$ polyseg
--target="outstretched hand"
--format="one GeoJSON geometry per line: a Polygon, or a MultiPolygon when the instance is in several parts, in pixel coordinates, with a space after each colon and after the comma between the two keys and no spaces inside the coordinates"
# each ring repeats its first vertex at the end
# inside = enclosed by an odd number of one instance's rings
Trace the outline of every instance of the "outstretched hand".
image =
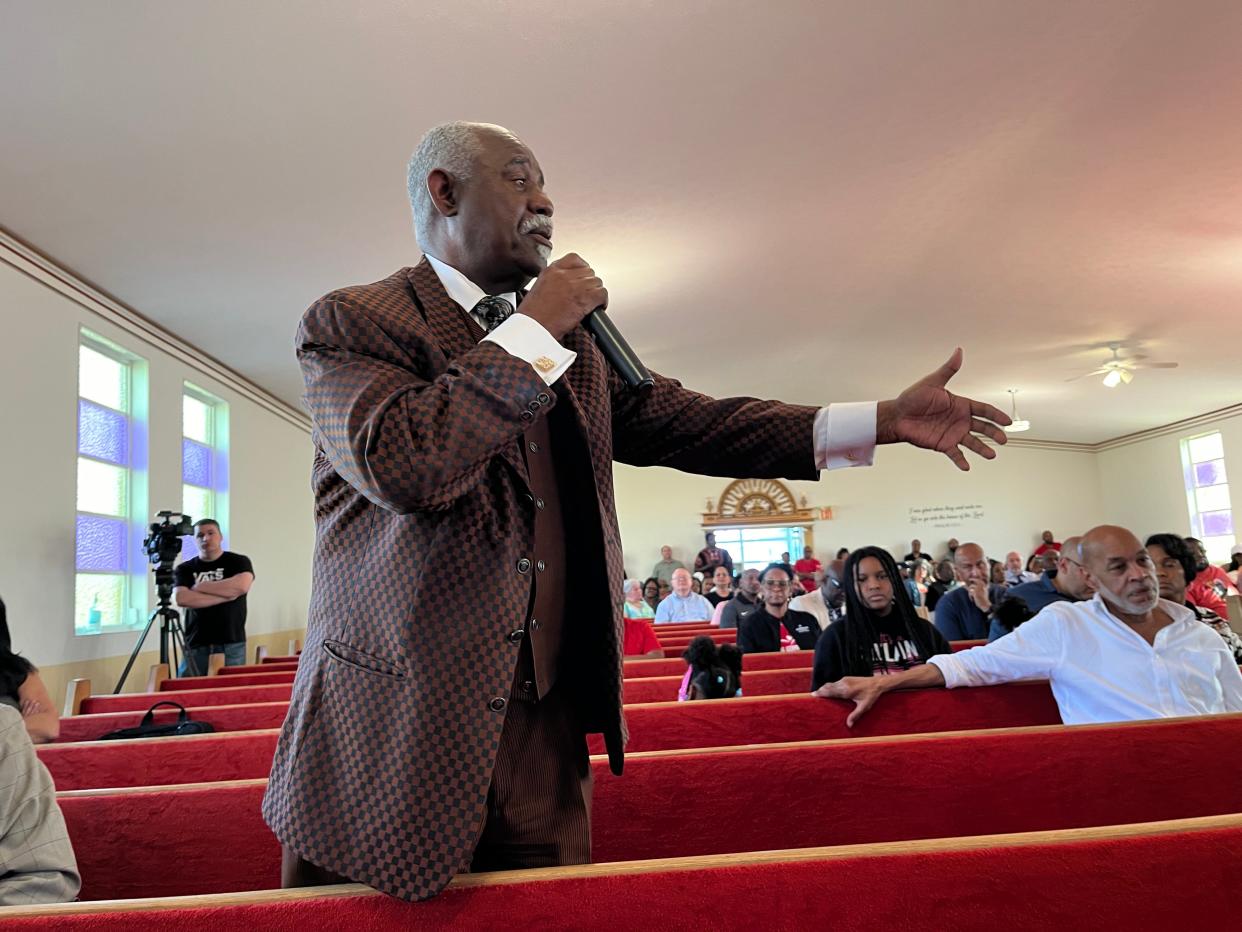
{"type": "Polygon", "coordinates": [[[824,684],[813,692],[813,696],[821,698],[835,698],[851,700],[856,704],[846,719],[847,727],[852,727],[875,703],[882,693],[880,677],[844,677],[840,680],[824,684]]]}
{"type": "Polygon", "coordinates": [[[965,447],[986,459],[993,459],[997,453],[981,439],[984,435],[1000,445],[1008,440],[1000,425],[1008,425],[1012,421],[1003,411],[991,405],[952,394],[945,386],[961,367],[963,351],[959,347],[944,365],[907,388],[894,400],[880,402],[877,411],[877,443],[905,442],[915,446],[944,453],[961,470],[969,470],[970,466],[961,448],[965,447]]]}

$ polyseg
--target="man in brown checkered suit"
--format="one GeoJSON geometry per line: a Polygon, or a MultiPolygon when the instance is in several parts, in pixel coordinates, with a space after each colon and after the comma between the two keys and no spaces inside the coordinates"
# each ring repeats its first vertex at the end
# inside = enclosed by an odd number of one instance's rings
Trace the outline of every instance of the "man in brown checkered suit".
{"type": "Polygon", "coordinates": [[[967,469],[961,446],[991,458],[981,434],[1003,443],[1001,411],[951,394],[943,386],[960,365],[960,354],[891,401],[819,408],[742,398],[712,400],[659,375],[646,395],[631,391],[615,376],[579,322],[608,299],[603,284],[583,258],[571,254],[549,264],[553,213],[540,165],[527,145],[499,126],[453,123],[429,131],[410,160],[409,190],[423,261],[376,283],[336,290],[315,303],[302,318],[296,344],[313,425],[316,540],[313,589],[305,647],[264,804],[264,816],[285,848],[285,886],[356,880],[403,899],[430,898],[460,871],[582,863],[590,860],[590,779],[585,734],[603,733],[613,773],[621,774],[623,756],[621,550],[613,493],[613,460],[727,477],[816,478],[821,468],[869,464],[875,444],[902,441],[941,451],[967,469]]]}

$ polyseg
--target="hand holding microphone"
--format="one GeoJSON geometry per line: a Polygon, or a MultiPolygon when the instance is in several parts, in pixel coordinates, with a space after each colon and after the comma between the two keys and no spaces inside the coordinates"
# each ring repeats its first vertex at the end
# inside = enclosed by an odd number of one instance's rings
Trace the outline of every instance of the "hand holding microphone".
{"type": "Polygon", "coordinates": [[[644,392],[654,384],[649,373],[607,316],[608,291],[592,268],[577,253],[569,253],[548,265],[538,277],[522,304],[521,312],[540,323],[558,341],[581,322],[592,334],[600,350],[613,368],[630,387],[644,392]]]}

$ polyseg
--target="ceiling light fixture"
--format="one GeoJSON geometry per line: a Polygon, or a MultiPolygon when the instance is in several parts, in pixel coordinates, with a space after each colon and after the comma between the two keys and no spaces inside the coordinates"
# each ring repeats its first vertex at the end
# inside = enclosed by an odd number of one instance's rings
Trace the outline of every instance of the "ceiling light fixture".
{"type": "Polygon", "coordinates": [[[1110,369],[1104,376],[1103,381],[1103,385],[1110,388],[1115,387],[1122,382],[1123,377],[1120,369],[1110,369]]]}
{"type": "Polygon", "coordinates": [[[1030,421],[1018,418],[1016,408],[1016,398],[1017,390],[1013,389],[1008,389],[1011,397],[1012,423],[1002,429],[1007,433],[1015,433],[1024,432],[1030,429],[1030,421]]]}

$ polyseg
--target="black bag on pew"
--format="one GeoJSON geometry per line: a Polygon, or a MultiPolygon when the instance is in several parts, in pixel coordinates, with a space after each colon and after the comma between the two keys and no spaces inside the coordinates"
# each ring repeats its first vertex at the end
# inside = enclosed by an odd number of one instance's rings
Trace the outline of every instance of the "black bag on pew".
{"type": "Polygon", "coordinates": [[[210,723],[191,720],[186,709],[178,703],[165,700],[156,703],[147,711],[139,725],[116,730],[101,736],[100,740],[142,738],[213,733],[215,729],[210,723]],[[180,713],[176,721],[157,724],[153,722],[155,711],[162,706],[170,706],[179,709],[180,713]]]}

